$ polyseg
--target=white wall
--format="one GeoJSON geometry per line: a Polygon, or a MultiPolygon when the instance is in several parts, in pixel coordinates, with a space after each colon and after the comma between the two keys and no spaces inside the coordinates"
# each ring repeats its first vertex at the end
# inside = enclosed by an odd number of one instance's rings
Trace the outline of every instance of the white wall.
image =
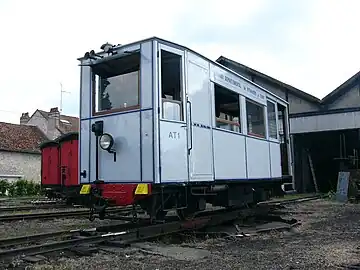
{"type": "Polygon", "coordinates": [[[62,134],[55,128],[49,128],[49,125],[48,120],[43,117],[39,111],[36,111],[35,113],[26,124],[26,125],[37,126],[48,138],[49,139],[55,139],[62,134]]]}
{"type": "Polygon", "coordinates": [[[356,112],[349,112],[345,113],[331,114],[311,116],[302,117],[290,118],[290,124],[291,130],[290,128],[292,134],[300,133],[313,132],[326,131],[348,129],[355,129],[360,128],[360,111],[356,112]]]}
{"type": "Polygon", "coordinates": [[[35,182],[40,183],[41,179],[41,154],[33,154],[13,152],[0,151],[0,175],[23,175],[26,180],[31,180],[35,182]]]}

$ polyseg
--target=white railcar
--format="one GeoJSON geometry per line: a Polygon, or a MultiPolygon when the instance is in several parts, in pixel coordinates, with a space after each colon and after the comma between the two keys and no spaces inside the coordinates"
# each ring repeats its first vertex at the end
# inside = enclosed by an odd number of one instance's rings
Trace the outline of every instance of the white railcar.
{"type": "Polygon", "coordinates": [[[80,154],[80,181],[83,186],[81,194],[91,194],[92,202],[102,214],[106,205],[120,205],[139,204],[157,219],[169,209],[177,209],[181,215],[204,209],[205,202],[215,205],[234,206],[252,203],[265,199],[267,194],[292,178],[288,120],[288,105],[286,101],[221,65],[183,46],[154,37],[127,45],[104,45],[99,53],[92,51],[79,59],[81,63],[80,154]]]}

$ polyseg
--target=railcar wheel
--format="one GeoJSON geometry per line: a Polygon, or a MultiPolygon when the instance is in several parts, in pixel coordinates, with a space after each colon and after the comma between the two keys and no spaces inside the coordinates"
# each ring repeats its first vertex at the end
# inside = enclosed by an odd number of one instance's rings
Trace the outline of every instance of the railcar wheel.
{"type": "Polygon", "coordinates": [[[167,215],[167,211],[159,210],[156,214],[156,220],[164,220],[166,215],[167,215]]]}
{"type": "Polygon", "coordinates": [[[184,208],[186,209],[176,209],[176,213],[180,220],[190,220],[194,218],[197,212],[196,211],[192,211],[188,209],[184,208]]]}

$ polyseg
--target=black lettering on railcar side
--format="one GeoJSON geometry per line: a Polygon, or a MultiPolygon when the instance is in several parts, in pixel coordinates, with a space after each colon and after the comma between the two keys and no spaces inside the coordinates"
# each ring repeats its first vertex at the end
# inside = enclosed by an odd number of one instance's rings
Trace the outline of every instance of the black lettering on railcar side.
{"type": "Polygon", "coordinates": [[[169,132],[168,138],[173,139],[180,139],[180,133],[178,132],[169,132]]]}

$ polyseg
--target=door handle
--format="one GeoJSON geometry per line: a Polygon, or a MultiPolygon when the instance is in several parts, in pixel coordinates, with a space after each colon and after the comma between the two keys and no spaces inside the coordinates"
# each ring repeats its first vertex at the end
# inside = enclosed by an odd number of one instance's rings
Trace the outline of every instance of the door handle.
{"type": "Polygon", "coordinates": [[[193,147],[192,128],[193,124],[192,126],[192,105],[190,101],[188,99],[187,102],[189,105],[189,119],[188,124],[190,127],[190,139],[191,143],[189,148],[188,149],[188,154],[190,154],[190,150],[191,151],[193,147]]]}

